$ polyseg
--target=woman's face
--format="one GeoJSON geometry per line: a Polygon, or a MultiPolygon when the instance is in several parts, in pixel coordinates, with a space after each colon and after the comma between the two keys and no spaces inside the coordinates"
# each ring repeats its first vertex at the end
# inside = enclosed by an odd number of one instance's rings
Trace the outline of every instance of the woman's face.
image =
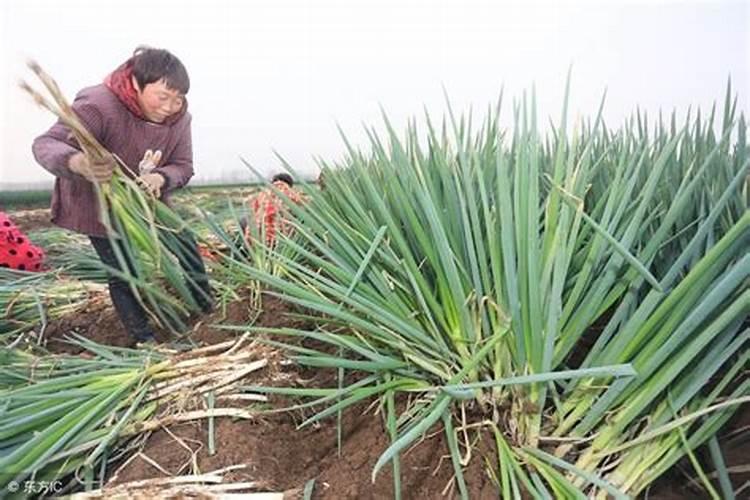
{"type": "Polygon", "coordinates": [[[141,90],[133,76],[133,82],[137,95],[139,104],[146,118],[152,122],[161,123],[170,116],[180,111],[184,103],[184,96],[179,91],[169,88],[164,80],[162,80],[148,84],[141,90]]]}

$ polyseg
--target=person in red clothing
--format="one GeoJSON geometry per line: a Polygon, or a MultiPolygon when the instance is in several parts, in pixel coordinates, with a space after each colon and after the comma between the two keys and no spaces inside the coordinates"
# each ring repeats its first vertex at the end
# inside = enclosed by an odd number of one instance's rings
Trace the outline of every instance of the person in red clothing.
{"type": "MultiPolygon", "coordinates": [[[[300,204],[304,201],[302,194],[294,188],[294,182],[291,176],[285,173],[279,173],[272,178],[272,188],[267,188],[250,196],[247,202],[252,214],[257,234],[265,234],[266,246],[273,247],[276,240],[277,231],[283,234],[290,234],[292,229],[289,219],[288,209],[283,198],[276,193],[281,193],[293,203],[300,204]]],[[[243,232],[245,237],[248,242],[252,240],[249,226],[245,225],[243,232]]]]}
{"type": "Polygon", "coordinates": [[[37,271],[41,270],[44,258],[44,253],[42,249],[32,244],[26,235],[12,222],[7,214],[0,210],[0,267],[26,271],[37,271]]]}

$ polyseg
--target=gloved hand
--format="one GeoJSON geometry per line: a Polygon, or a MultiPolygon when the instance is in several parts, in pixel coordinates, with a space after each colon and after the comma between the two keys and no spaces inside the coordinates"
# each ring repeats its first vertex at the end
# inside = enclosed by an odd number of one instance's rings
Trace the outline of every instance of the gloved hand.
{"type": "Polygon", "coordinates": [[[109,181],[113,174],[116,164],[114,158],[98,159],[93,161],[86,155],[82,152],[78,152],[69,157],[68,164],[69,170],[84,177],[91,182],[97,183],[101,183],[109,181]]]}
{"type": "Polygon", "coordinates": [[[163,175],[159,173],[146,173],[148,174],[143,174],[138,177],[139,181],[141,185],[148,193],[157,198],[160,198],[161,194],[161,190],[165,183],[165,179],[163,175]]]}
{"type": "Polygon", "coordinates": [[[147,174],[151,173],[158,165],[161,159],[162,155],[161,150],[156,150],[155,152],[149,149],[145,153],[143,158],[139,164],[139,174],[147,174]]]}
{"type": "Polygon", "coordinates": [[[160,174],[153,171],[157,167],[162,156],[162,152],[159,150],[153,151],[149,149],[145,153],[143,158],[139,164],[139,173],[138,182],[148,193],[157,198],[161,197],[161,190],[165,183],[165,178],[160,174]]]}

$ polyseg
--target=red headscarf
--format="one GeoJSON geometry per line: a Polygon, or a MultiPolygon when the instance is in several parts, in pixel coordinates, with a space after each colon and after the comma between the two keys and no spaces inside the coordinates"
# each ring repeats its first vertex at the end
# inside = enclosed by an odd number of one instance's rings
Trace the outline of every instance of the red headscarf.
{"type": "Polygon", "coordinates": [[[120,66],[104,79],[104,83],[120,100],[131,112],[140,118],[146,119],[139,105],[136,90],[133,84],[133,60],[131,58],[120,66]]]}

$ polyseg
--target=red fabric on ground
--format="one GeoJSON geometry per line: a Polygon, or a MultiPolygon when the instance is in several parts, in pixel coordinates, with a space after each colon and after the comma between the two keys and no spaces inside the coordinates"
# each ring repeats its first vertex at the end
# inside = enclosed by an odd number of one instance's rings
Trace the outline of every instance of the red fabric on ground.
{"type": "Polygon", "coordinates": [[[0,267],[4,267],[18,270],[33,271],[39,271],[42,267],[42,263],[44,259],[44,252],[38,247],[32,244],[26,236],[10,219],[6,213],[0,211],[0,267]]]}

